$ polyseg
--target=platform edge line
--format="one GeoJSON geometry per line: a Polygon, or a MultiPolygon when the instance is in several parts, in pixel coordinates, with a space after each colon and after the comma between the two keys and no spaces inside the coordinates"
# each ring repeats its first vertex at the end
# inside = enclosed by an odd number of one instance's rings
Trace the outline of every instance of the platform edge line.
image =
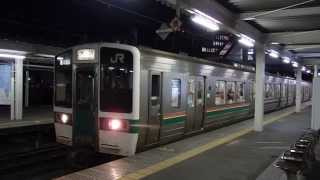
{"type": "MultiPolygon", "coordinates": [[[[245,128],[240,131],[237,132],[219,139],[216,139],[208,143],[187,151],[188,152],[181,153],[176,156],[157,163],[153,165],[149,166],[128,174],[120,178],[117,179],[122,180],[136,180],[141,179],[158,172],[174,165],[191,158],[204,152],[219,146],[227,143],[242,136],[251,132],[254,130],[253,127],[249,127],[251,128],[245,128]]],[[[264,125],[267,125],[279,120],[285,117],[295,113],[295,112],[296,111],[292,110],[291,111],[281,114],[264,122],[264,125]]]]}

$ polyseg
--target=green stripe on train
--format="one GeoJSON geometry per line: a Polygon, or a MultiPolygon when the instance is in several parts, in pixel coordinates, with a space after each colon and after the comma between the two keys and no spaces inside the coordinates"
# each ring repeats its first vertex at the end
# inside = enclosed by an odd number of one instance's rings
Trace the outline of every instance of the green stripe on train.
{"type": "Polygon", "coordinates": [[[207,118],[210,122],[210,120],[214,120],[214,118],[218,118],[223,116],[227,114],[234,113],[238,113],[247,112],[249,111],[249,107],[247,106],[243,107],[241,107],[229,109],[221,110],[222,111],[207,112],[207,118]]]}
{"type": "Polygon", "coordinates": [[[179,116],[181,117],[176,117],[168,119],[163,120],[161,121],[161,125],[168,125],[181,124],[185,123],[186,117],[187,116],[179,116]]]}
{"type": "Polygon", "coordinates": [[[139,133],[140,127],[139,126],[139,122],[141,121],[137,120],[128,120],[129,124],[129,133],[139,133]]]}
{"type": "MultiPolygon", "coordinates": [[[[229,109],[227,109],[220,111],[208,112],[207,115],[207,119],[210,120],[215,120],[211,118],[217,118],[225,115],[228,113],[235,113],[248,112],[250,107],[246,106],[245,107],[241,107],[229,109]]],[[[161,125],[165,126],[179,124],[184,124],[186,120],[186,116],[179,116],[181,117],[176,117],[168,119],[163,120],[161,121],[161,125]]],[[[129,132],[130,133],[139,133],[139,128],[140,130],[139,124],[139,120],[129,120],[130,127],[129,132]]]]}

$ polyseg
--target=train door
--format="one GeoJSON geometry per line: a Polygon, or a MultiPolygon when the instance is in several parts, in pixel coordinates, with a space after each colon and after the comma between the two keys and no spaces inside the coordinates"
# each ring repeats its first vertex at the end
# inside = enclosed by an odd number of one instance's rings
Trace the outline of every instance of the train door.
{"type": "Polygon", "coordinates": [[[91,148],[95,149],[97,146],[97,132],[96,115],[97,109],[96,74],[96,70],[95,65],[91,65],[79,64],[75,72],[75,90],[76,92],[74,96],[74,116],[75,114],[73,125],[73,140],[74,146],[81,147],[91,148]]]}
{"type": "Polygon", "coordinates": [[[146,144],[149,145],[153,144],[159,141],[160,130],[161,112],[161,93],[162,95],[161,86],[162,88],[161,79],[161,73],[159,72],[150,72],[149,83],[149,94],[148,105],[149,109],[148,112],[148,123],[149,127],[147,131],[146,144]]]}
{"type": "Polygon", "coordinates": [[[191,76],[188,81],[187,103],[187,116],[186,129],[186,133],[190,133],[196,131],[201,130],[203,124],[204,114],[204,79],[203,77],[199,77],[191,76]]]}

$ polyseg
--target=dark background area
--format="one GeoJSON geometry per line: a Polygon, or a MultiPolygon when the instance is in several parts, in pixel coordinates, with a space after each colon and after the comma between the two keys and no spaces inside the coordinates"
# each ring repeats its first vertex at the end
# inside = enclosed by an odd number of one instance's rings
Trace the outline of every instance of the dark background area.
{"type": "MultiPolygon", "coordinates": [[[[236,44],[238,44],[235,36],[222,30],[217,32],[208,32],[201,27],[192,23],[189,16],[183,13],[181,16],[182,27],[180,32],[172,32],[164,41],[155,32],[164,23],[168,24],[176,15],[175,9],[167,6],[155,0],[141,0],[137,1],[127,0],[59,0],[52,1],[46,0],[31,0],[27,1],[19,0],[12,0],[4,2],[0,7],[0,39],[6,39],[55,46],[64,48],[79,44],[94,42],[119,42],[128,44],[144,46],[176,53],[181,53],[229,64],[234,62],[238,62],[243,64],[254,65],[254,61],[248,61],[239,53],[246,49],[236,44]],[[203,53],[201,50],[202,47],[218,49],[213,53],[203,53]],[[221,50],[228,44],[232,45],[227,49],[227,53],[220,55],[221,50]],[[221,41],[221,36],[227,36],[227,39],[221,41]],[[229,55],[232,49],[236,54],[229,55]],[[215,42],[223,42],[216,46],[215,42]]],[[[266,70],[271,73],[294,77],[294,73],[291,66],[267,58],[267,63],[266,70]]]]}

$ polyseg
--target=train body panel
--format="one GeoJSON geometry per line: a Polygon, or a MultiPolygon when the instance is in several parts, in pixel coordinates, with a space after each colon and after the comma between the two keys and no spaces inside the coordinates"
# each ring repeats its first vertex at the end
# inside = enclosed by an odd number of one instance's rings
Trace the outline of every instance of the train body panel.
{"type": "MultiPolygon", "coordinates": [[[[61,113],[68,113],[55,108],[57,139],[62,136],[71,136],[69,141],[75,142],[75,137],[85,139],[94,136],[92,140],[82,141],[88,144],[95,144],[95,150],[101,152],[128,156],[145,149],[182,138],[189,135],[216,128],[252,117],[254,112],[254,72],[240,70],[227,65],[220,64],[196,58],[145,48],[137,48],[130,46],[108,43],[82,45],[72,48],[72,70],[73,82],[72,89],[73,96],[71,113],[68,117],[77,122],[63,123],[61,113]],[[85,64],[92,64],[95,68],[95,75],[87,74],[92,80],[92,92],[96,92],[92,96],[94,100],[88,102],[98,105],[82,110],[78,108],[79,100],[77,94],[78,88],[85,88],[77,86],[77,69],[81,68],[85,64]],[[82,49],[95,51],[94,62],[79,61],[79,53],[82,49]],[[81,131],[80,135],[74,132],[79,132],[78,124],[86,124],[85,120],[91,119],[97,122],[90,124],[97,127],[92,131],[81,131]],[[78,118],[80,111],[92,112],[88,118],[78,118]],[[82,135],[88,133],[87,137],[82,135]],[[65,131],[69,131],[67,135],[65,131]]],[[[265,79],[265,112],[273,111],[290,106],[295,105],[295,80],[267,75],[265,79]]],[[[55,94],[60,93],[61,99],[66,99],[63,93],[68,87],[66,77],[59,77],[59,69],[69,69],[65,67],[59,67],[61,63],[56,56],[56,63],[58,80],[55,80],[55,94]]],[[[310,83],[302,82],[303,102],[310,99],[310,83]]],[[[59,101],[56,101],[55,107],[59,107],[59,101]]],[[[91,54],[85,54],[86,58],[91,54]]],[[[89,95],[84,100],[88,99],[89,95]]]]}

